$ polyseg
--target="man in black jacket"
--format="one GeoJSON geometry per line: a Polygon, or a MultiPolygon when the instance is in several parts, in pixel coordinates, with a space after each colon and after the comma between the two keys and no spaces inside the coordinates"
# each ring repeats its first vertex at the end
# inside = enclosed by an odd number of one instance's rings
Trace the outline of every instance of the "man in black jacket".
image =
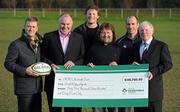
{"type": "Polygon", "coordinates": [[[35,72],[31,69],[33,63],[39,62],[41,57],[40,52],[40,41],[41,37],[38,36],[41,36],[37,33],[38,29],[38,19],[35,17],[28,17],[25,21],[25,23],[23,31],[21,37],[11,43],[8,49],[8,52],[5,61],[4,65],[6,69],[13,73],[14,85],[15,93],[17,97],[18,105],[18,112],[41,112],[41,100],[42,82],[42,77],[41,77],[35,72]]]}
{"type": "Polygon", "coordinates": [[[97,42],[98,40],[98,36],[97,32],[99,28],[98,20],[100,17],[100,13],[99,8],[95,5],[90,5],[90,6],[86,8],[85,12],[86,22],[82,24],[74,29],[74,32],[76,32],[82,35],[84,40],[86,51],[88,51],[88,50],[91,46],[93,44],[97,42]]]}
{"type": "MultiPolygon", "coordinates": [[[[59,29],[45,34],[42,46],[42,50],[44,55],[46,59],[46,62],[50,64],[52,67],[56,67],[56,65],[64,65],[65,68],[70,68],[73,66],[77,65],[81,65],[83,64],[84,52],[85,52],[84,43],[82,36],[79,34],[71,31],[73,23],[72,17],[68,14],[66,13],[59,17],[58,22],[59,29]]],[[[44,88],[46,92],[49,106],[49,111],[52,112],[61,112],[61,107],[52,107],[53,92],[54,84],[54,80],[55,76],[54,72],[51,72],[51,74],[47,76],[46,75],[45,82],[45,88],[44,88]]],[[[67,107],[63,110],[66,112],[81,112],[81,108],[73,108],[67,107]]]]}
{"type": "Polygon", "coordinates": [[[162,112],[162,108],[163,92],[163,74],[172,68],[172,62],[169,50],[167,44],[158,40],[156,40],[153,36],[154,29],[152,24],[150,22],[146,21],[145,21],[141,23],[139,29],[140,37],[142,38],[142,42],[140,42],[134,45],[134,61],[141,64],[149,64],[149,72],[148,76],[149,80],[149,100],[148,107],[138,107],[134,108],[135,110],[135,112],[162,112]]]}
{"type": "MultiPolygon", "coordinates": [[[[120,54],[119,50],[114,44],[115,38],[115,29],[113,25],[109,23],[102,23],[100,27],[98,33],[99,39],[100,37],[100,42],[98,42],[92,46],[89,50],[87,54],[87,58],[88,66],[93,67],[96,65],[102,65],[115,66],[119,65],[116,63],[118,63],[120,54]]],[[[93,110],[93,112],[106,112],[106,108],[108,111],[109,112],[117,112],[117,109],[113,107],[109,108],[101,107],[95,107],[91,110],[93,110]]]]}
{"type": "MultiPolygon", "coordinates": [[[[119,38],[116,42],[117,46],[120,48],[121,52],[119,63],[120,65],[125,64],[132,64],[134,58],[133,57],[133,46],[136,42],[137,43],[141,41],[140,35],[139,37],[138,29],[139,25],[138,18],[135,16],[131,16],[127,17],[127,18],[125,22],[127,31],[126,34],[119,38]]],[[[130,112],[131,110],[131,108],[118,108],[119,112],[130,112]]]]}
{"type": "Polygon", "coordinates": [[[133,53],[132,49],[133,51],[133,45],[136,43],[141,41],[141,39],[139,35],[138,30],[139,25],[138,18],[135,16],[130,16],[129,18],[128,16],[125,22],[127,31],[125,35],[119,38],[116,42],[117,46],[119,46],[121,50],[121,54],[119,62],[121,62],[118,64],[132,64],[133,60],[132,53],[133,53]]]}

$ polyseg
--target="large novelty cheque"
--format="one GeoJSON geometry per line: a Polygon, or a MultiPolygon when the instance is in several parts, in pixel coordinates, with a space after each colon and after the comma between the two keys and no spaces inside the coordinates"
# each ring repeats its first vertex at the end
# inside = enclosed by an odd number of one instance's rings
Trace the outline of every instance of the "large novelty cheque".
{"type": "Polygon", "coordinates": [[[70,69],[66,69],[62,66],[58,66],[58,69],[55,70],[54,95],[53,93],[53,107],[139,107],[137,106],[143,107],[148,106],[148,67],[150,67],[146,64],[142,64],[140,65],[131,65],[109,66],[96,66],[92,68],[87,66],[75,66],[70,69]]]}

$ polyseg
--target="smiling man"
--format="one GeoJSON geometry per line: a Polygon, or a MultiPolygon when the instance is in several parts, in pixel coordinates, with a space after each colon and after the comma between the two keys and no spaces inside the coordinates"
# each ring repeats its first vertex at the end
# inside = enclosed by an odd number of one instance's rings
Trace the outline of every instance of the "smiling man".
{"type": "MultiPolygon", "coordinates": [[[[42,46],[42,51],[46,59],[46,62],[50,64],[52,67],[56,67],[56,65],[64,65],[65,68],[70,68],[76,65],[80,65],[83,64],[83,58],[85,50],[84,46],[84,42],[82,37],[81,35],[71,31],[72,30],[73,22],[72,18],[69,14],[65,13],[59,17],[58,22],[59,29],[45,34],[42,46]]],[[[47,96],[49,107],[49,111],[52,112],[61,112],[61,107],[52,107],[53,92],[54,84],[54,80],[55,76],[54,72],[51,72],[51,74],[45,78],[45,89],[47,96]]],[[[81,112],[81,108],[69,108],[71,107],[63,109],[66,112],[81,112]]]]}
{"type": "Polygon", "coordinates": [[[86,19],[85,23],[82,24],[74,29],[74,31],[82,35],[84,40],[86,51],[88,51],[88,50],[92,45],[93,44],[97,42],[98,41],[98,37],[97,32],[99,27],[98,20],[100,17],[100,13],[99,8],[95,5],[90,5],[90,6],[86,8],[85,13],[85,19],[86,19]]]}
{"type": "Polygon", "coordinates": [[[41,112],[41,100],[42,82],[42,77],[40,77],[37,73],[32,70],[32,65],[35,63],[39,62],[41,58],[40,49],[40,45],[39,47],[40,41],[41,36],[37,33],[38,29],[38,19],[35,17],[27,17],[25,21],[24,28],[21,37],[11,43],[8,49],[8,52],[5,61],[4,65],[6,69],[13,73],[14,81],[14,85],[15,93],[17,97],[18,105],[18,112],[41,112]]]}
{"type": "Polygon", "coordinates": [[[171,56],[167,44],[161,41],[156,39],[153,34],[154,34],[154,28],[152,24],[148,21],[143,21],[140,25],[139,30],[140,36],[142,40],[141,42],[134,45],[134,53],[133,58],[134,56],[134,61],[140,64],[149,64],[149,72],[148,76],[149,82],[149,98],[148,107],[136,107],[134,108],[134,112],[162,112],[163,91],[163,74],[170,70],[172,67],[173,66],[171,56]]]}
{"type": "Polygon", "coordinates": [[[125,22],[125,26],[127,31],[126,34],[121,37],[116,41],[118,47],[119,46],[121,50],[121,52],[122,54],[120,58],[121,60],[120,59],[120,64],[131,64],[133,61],[132,52],[133,46],[136,42],[137,43],[141,41],[140,35],[139,37],[138,29],[139,25],[138,18],[135,16],[131,16],[127,17],[127,18],[125,22]]]}
{"type": "MultiPolygon", "coordinates": [[[[96,65],[102,65],[115,66],[119,64],[117,64],[119,59],[120,53],[118,49],[114,44],[115,38],[115,29],[113,25],[109,23],[103,23],[100,27],[98,31],[98,37],[99,35],[100,42],[97,43],[92,45],[92,46],[89,50],[87,54],[87,58],[88,66],[93,67],[96,65]]],[[[93,112],[106,112],[106,108],[100,107],[95,107],[91,110],[93,110],[93,112]]],[[[112,107],[113,108],[107,108],[108,112],[116,112],[116,109],[112,107]]]]}
{"type": "MultiPolygon", "coordinates": [[[[126,34],[119,38],[116,42],[117,46],[120,48],[121,52],[120,61],[119,59],[119,64],[132,64],[133,62],[133,46],[136,42],[137,43],[141,41],[141,39],[138,32],[139,25],[138,18],[135,16],[130,16],[126,18],[125,22],[126,34]]],[[[131,108],[119,108],[119,112],[130,112],[131,110],[131,108]]]]}

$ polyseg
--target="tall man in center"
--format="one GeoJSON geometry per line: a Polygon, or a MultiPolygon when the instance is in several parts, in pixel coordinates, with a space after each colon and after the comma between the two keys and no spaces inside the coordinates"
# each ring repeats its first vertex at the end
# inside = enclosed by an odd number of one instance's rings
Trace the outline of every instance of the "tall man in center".
{"type": "MultiPolygon", "coordinates": [[[[68,14],[63,14],[63,15],[59,17],[58,22],[59,28],[58,30],[47,33],[44,35],[44,39],[42,47],[43,54],[45,55],[47,63],[48,63],[53,67],[58,67],[55,65],[64,65],[65,68],[70,68],[75,65],[82,65],[85,51],[84,43],[83,39],[81,35],[74,32],[71,32],[73,24],[73,22],[72,17],[68,14]]],[[[49,107],[49,111],[52,112],[61,112],[61,107],[52,107],[53,92],[54,84],[54,80],[55,76],[54,72],[51,72],[51,74],[45,77],[45,89],[47,96],[49,107]]],[[[65,107],[64,110],[66,112],[81,112],[81,108],[79,108],[65,107]]]]}
{"type": "Polygon", "coordinates": [[[99,8],[95,5],[91,5],[87,7],[84,14],[85,14],[85,19],[86,19],[84,23],[75,28],[74,31],[82,35],[84,40],[86,52],[87,52],[92,45],[98,41],[99,41],[98,34],[99,25],[98,21],[100,17],[100,12],[99,8]]]}

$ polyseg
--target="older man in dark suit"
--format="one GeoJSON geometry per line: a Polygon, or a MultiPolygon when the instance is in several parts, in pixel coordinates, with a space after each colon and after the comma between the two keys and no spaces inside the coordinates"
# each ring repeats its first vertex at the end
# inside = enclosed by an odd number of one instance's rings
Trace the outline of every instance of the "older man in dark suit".
{"type": "MultiPolygon", "coordinates": [[[[83,38],[82,39],[81,35],[74,32],[71,32],[73,23],[73,21],[70,15],[68,14],[62,14],[64,15],[60,16],[58,20],[59,24],[59,28],[58,30],[47,33],[44,35],[44,39],[42,49],[44,54],[46,58],[48,63],[51,64],[52,67],[56,67],[56,65],[64,65],[65,68],[70,68],[75,65],[79,65],[83,64],[83,58],[85,50],[83,38]]],[[[61,108],[59,107],[52,107],[53,90],[54,84],[54,80],[55,76],[53,71],[49,76],[46,76],[45,81],[45,90],[47,95],[49,107],[50,112],[61,112],[61,108]]],[[[81,110],[81,108],[64,108],[65,112],[80,112],[81,110]]]]}
{"type": "Polygon", "coordinates": [[[140,24],[139,29],[140,37],[142,38],[142,42],[135,45],[134,48],[135,50],[134,54],[135,62],[149,64],[149,76],[148,74],[149,82],[149,103],[148,107],[140,107],[134,108],[135,110],[135,112],[162,112],[162,108],[163,92],[163,74],[172,68],[172,62],[169,50],[167,44],[165,44],[165,43],[155,39],[153,36],[154,29],[152,24],[150,22],[146,21],[145,21],[140,24]]]}
{"type": "Polygon", "coordinates": [[[42,78],[38,76],[38,74],[32,70],[32,64],[33,64],[40,61],[40,45],[39,47],[41,36],[37,33],[38,29],[38,19],[35,17],[28,17],[25,21],[24,30],[23,28],[22,36],[16,40],[11,43],[8,49],[8,52],[5,61],[4,65],[6,69],[13,73],[15,93],[17,95],[18,107],[18,112],[41,112],[41,100],[42,82],[42,78]]]}

